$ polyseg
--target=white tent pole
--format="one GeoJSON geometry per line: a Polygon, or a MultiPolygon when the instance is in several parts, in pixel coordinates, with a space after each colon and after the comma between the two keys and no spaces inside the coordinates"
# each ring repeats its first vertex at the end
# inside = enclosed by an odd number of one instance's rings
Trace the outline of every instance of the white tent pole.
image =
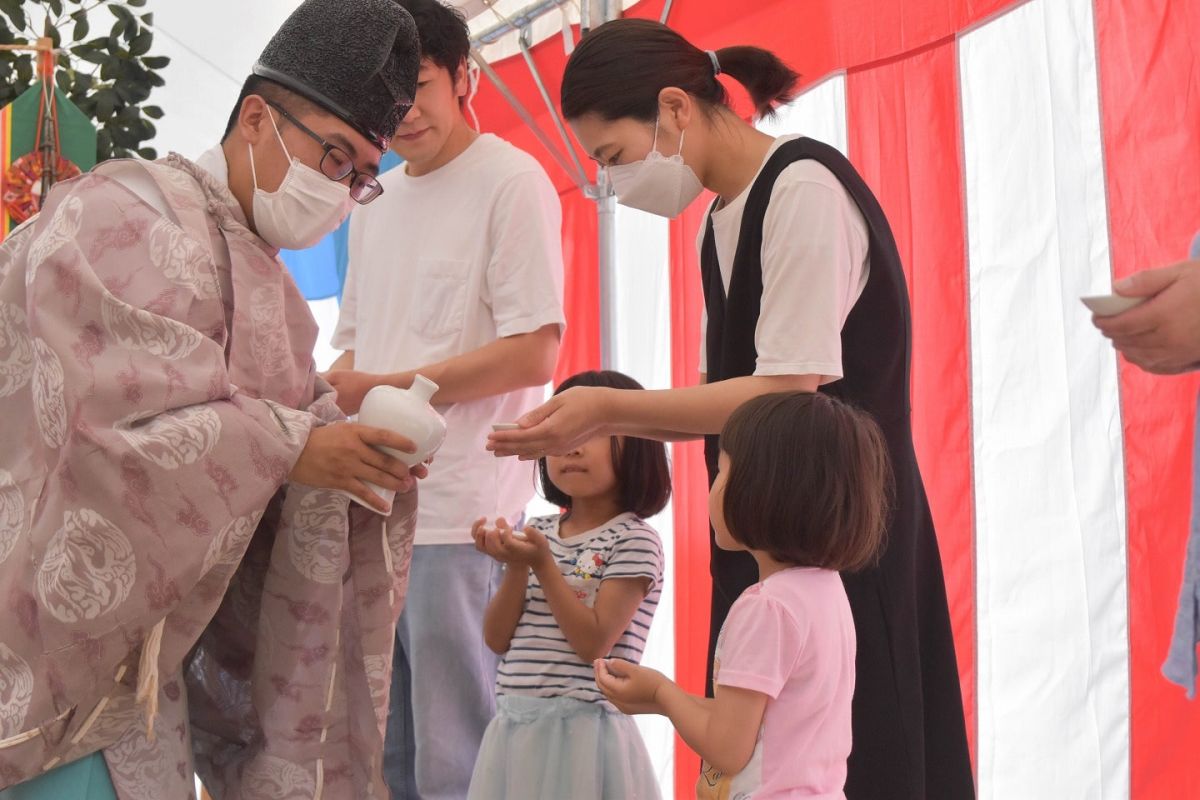
{"type": "Polygon", "coordinates": [[[580,17],[580,32],[581,38],[587,35],[591,28],[591,3],[587,0],[581,0],[579,5],[580,17]]]}
{"type": "MultiPolygon", "coordinates": [[[[598,239],[597,243],[600,301],[601,366],[605,369],[612,369],[616,361],[618,316],[617,301],[617,270],[616,247],[617,234],[616,217],[616,197],[604,171],[600,169],[597,183],[588,194],[597,204],[598,223],[597,228],[598,239]]],[[[597,20],[600,24],[619,18],[621,14],[621,0],[581,0],[581,12],[590,21],[597,20]]]]}
{"type": "Polygon", "coordinates": [[[616,252],[617,227],[616,222],[616,199],[604,170],[599,170],[597,185],[589,187],[587,195],[596,202],[598,219],[597,230],[597,241],[600,317],[601,369],[615,369],[616,360],[618,312],[616,299],[618,294],[616,252]]]}

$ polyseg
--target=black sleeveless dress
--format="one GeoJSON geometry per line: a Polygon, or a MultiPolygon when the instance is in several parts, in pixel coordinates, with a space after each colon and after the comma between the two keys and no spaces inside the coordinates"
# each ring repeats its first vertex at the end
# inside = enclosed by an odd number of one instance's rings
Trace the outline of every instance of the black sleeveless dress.
{"type": "MultiPolygon", "coordinates": [[[[755,333],[763,290],[761,258],[763,223],[776,179],[788,165],[807,158],[820,162],[836,176],[859,207],[868,227],[870,267],[867,284],[841,330],[844,377],[820,389],[872,414],[884,432],[895,473],[896,497],[886,550],[877,568],[842,576],[857,628],[857,673],[853,709],[853,743],[846,789],[847,800],[968,800],[974,793],[954,645],[938,546],[912,443],[909,385],[911,326],[906,281],[890,227],[875,197],[849,161],[833,147],[803,137],[779,145],[748,192],[728,293],[723,286],[711,220],[702,245],[701,262],[707,311],[707,373],[709,382],[755,374],[756,358],[755,333]]],[[[711,553],[713,588],[709,660],[709,682],[716,636],[734,600],[757,579],[757,565],[747,553],[721,551],[713,543],[711,553]]],[[[705,454],[711,481],[716,475],[718,436],[708,436],[705,454]]]]}

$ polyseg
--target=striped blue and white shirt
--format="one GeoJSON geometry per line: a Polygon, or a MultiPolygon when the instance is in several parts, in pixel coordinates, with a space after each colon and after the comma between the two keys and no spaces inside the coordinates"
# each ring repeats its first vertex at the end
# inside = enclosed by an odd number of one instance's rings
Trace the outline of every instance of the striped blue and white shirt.
{"type": "MultiPolygon", "coordinates": [[[[563,540],[559,536],[559,516],[538,517],[526,523],[545,535],[552,553],[568,583],[587,606],[592,607],[601,584],[610,578],[649,578],[650,588],[627,629],[609,655],[636,663],[640,662],[655,610],[661,596],[664,556],[657,532],[634,514],[625,512],[596,529],[563,540]]],[[[498,672],[497,694],[543,697],[568,697],[588,702],[607,703],[595,684],[593,666],[580,659],[567,641],[551,611],[536,575],[531,574],[526,593],[525,607],[498,672]]]]}

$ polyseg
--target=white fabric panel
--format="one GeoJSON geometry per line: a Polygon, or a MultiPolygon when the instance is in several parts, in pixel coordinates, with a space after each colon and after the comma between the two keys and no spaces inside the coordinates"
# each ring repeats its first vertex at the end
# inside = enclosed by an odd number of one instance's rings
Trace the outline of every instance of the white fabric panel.
{"type": "Polygon", "coordinates": [[[319,372],[327,370],[341,353],[330,345],[331,338],[339,318],[339,305],[338,300],[336,296],[325,299],[307,302],[318,325],[319,331],[318,337],[313,354],[316,367],[319,372]]]}
{"type": "Polygon", "coordinates": [[[1110,290],[1110,265],[1091,0],[1034,0],[961,38],[959,45],[968,231],[976,509],[979,763],[980,798],[1124,798],[1129,796],[1129,688],[1123,459],[1116,359],[1107,344],[1092,328],[1079,296],[1110,290]]]}
{"type": "Polygon", "coordinates": [[[844,154],[848,154],[848,142],[846,100],[846,81],[844,73],[837,73],[808,88],[790,104],[779,109],[774,117],[758,121],[756,126],[762,131],[776,137],[796,133],[824,142],[836,148],[844,154]]]}
{"type": "MultiPolygon", "coordinates": [[[[193,158],[219,140],[242,83],[267,42],[298,4],[299,0],[258,0],[250,5],[241,0],[208,0],[203,3],[167,2],[154,5],[154,55],[167,55],[173,60],[163,71],[166,85],[154,91],[152,102],[165,110],[163,119],[155,121],[159,133],[152,143],[162,156],[172,150],[193,158]]],[[[496,25],[502,15],[512,15],[531,6],[532,0],[452,0],[468,17],[472,35],[496,25]]],[[[552,10],[535,20],[531,28],[535,44],[556,35],[561,37],[564,10],[573,25],[579,22],[579,3],[566,1],[561,10],[552,10]]],[[[512,32],[483,50],[488,61],[497,61],[519,53],[518,34],[512,32]]],[[[112,22],[110,15],[101,8],[89,16],[94,29],[112,22]]],[[[25,4],[34,28],[40,30],[42,15],[38,6],[25,4]]],[[[539,99],[529,105],[535,113],[544,110],[539,99]]],[[[634,5],[638,0],[622,0],[623,9],[634,5]]]]}
{"type": "Polygon", "coordinates": [[[617,369],[628,374],[650,389],[663,389],[671,387],[669,237],[669,220],[617,204],[616,209],[616,299],[614,305],[617,319],[614,363],[617,369]]]}
{"type": "MultiPolygon", "coordinates": [[[[615,369],[630,375],[648,389],[671,388],[670,274],[669,224],[666,219],[618,205],[616,216],[617,239],[616,266],[616,344],[613,362],[615,369]]],[[[665,553],[665,588],[655,615],[642,663],[673,678],[675,657],[675,595],[673,509],[670,503],[664,511],[649,521],[660,535],[665,553]]],[[[643,715],[636,718],[650,753],[664,798],[674,797],[674,729],[666,717],[643,715]]]]}

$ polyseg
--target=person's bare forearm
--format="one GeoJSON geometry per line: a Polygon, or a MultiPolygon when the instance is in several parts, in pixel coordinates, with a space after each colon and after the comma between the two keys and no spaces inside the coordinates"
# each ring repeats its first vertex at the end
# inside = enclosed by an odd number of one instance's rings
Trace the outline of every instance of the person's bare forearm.
{"type": "Polygon", "coordinates": [[[703,438],[703,434],[686,433],[680,431],[655,429],[637,426],[625,426],[623,431],[620,435],[657,441],[665,443],[685,442],[698,440],[703,438]]]}
{"type": "Polygon", "coordinates": [[[355,351],[349,350],[342,353],[333,363],[327,371],[328,372],[339,370],[354,370],[355,351]]]}
{"type": "Polygon", "coordinates": [[[689,747],[711,765],[718,766],[722,742],[715,736],[710,724],[713,710],[713,701],[699,698],[686,692],[672,681],[666,681],[658,690],[655,700],[664,715],[669,718],[680,736],[689,747]]]}
{"type": "Polygon", "coordinates": [[[498,654],[503,654],[508,650],[524,609],[529,573],[529,569],[521,565],[507,565],[499,588],[485,611],[484,622],[484,639],[489,649],[498,654]]]}
{"type": "Polygon", "coordinates": [[[819,385],[819,375],[789,375],[785,376],[747,376],[686,388],[632,392],[615,390],[609,393],[610,406],[607,429],[612,435],[626,435],[670,441],[686,440],[720,432],[730,415],[746,401],[763,394],[785,391],[815,391],[819,385]]]}
{"type": "Polygon", "coordinates": [[[595,609],[584,604],[570,587],[555,563],[538,572],[538,577],[547,602],[565,638],[579,657],[586,663],[606,656],[611,648],[613,643],[603,641],[603,630],[595,609]]]}
{"type": "Polygon", "coordinates": [[[499,339],[473,351],[409,371],[387,375],[386,382],[398,388],[409,388],[416,373],[423,375],[438,385],[439,389],[434,398],[435,403],[441,405],[477,400],[531,387],[544,385],[552,379],[558,352],[558,325],[550,325],[532,333],[499,339]]]}
{"type": "Polygon", "coordinates": [[[744,769],[753,753],[756,735],[746,736],[743,731],[730,727],[726,708],[726,721],[722,723],[716,700],[698,697],[685,691],[671,680],[665,680],[656,693],[655,701],[664,715],[668,717],[684,742],[710,765],[726,774],[735,774],[744,769]]]}

